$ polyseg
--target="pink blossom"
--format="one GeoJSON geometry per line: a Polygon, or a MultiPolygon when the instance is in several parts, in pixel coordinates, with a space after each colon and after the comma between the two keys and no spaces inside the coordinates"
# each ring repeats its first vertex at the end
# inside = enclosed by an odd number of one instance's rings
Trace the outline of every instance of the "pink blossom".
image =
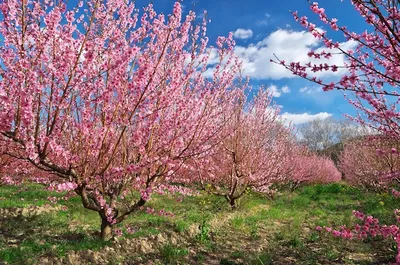
{"type": "Polygon", "coordinates": [[[115,229],[113,230],[114,234],[118,237],[120,237],[124,234],[123,233],[121,229],[115,229]]]}
{"type": "Polygon", "coordinates": [[[128,226],[126,230],[128,234],[132,234],[136,233],[136,229],[135,229],[131,226],[129,226],[129,228],[128,226]]]}
{"type": "Polygon", "coordinates": [[[75,189],[79,186],[75,183],[71,182],[63,182],[65,183],[58,184],[57,187],[57,191],[59,192],[70,191],[75,189]]]}

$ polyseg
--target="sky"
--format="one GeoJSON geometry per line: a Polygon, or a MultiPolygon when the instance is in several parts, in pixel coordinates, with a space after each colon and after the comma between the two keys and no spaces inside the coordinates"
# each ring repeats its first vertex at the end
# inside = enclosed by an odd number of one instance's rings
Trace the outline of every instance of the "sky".
{"type": "MultiPolygon", "coordinates": [[[[318,85],[294,76],[284,68],[270,62],[274,54],[287,61],[308,61],[307,52],[312,48],[316,49],[322,45],[301,27],[294,19],[290,11],[298,11],[300,16],[308,16],[317,26],[321,24],[316,16],[311,12],[307,0],[207,0],[183,0],[184,11],[194,10],[198,15],[207,10],[210,21],[207,28],[207,34],[210,39],[210,43],[215,43],[217,36],[227,36],[229,32],[233,32],[236,43],[235,51],[242,61],[244,74],[250,77],[252,86],[258,88],[262,86],[269,90],[273,93],[275,103],[281,107],[281,115],[288,120],[295,124],[301,124],[316,118],[323,119],[332,116],[338,119],[344,119],[343,114],[355,115],[355,110],[344,98],[342,92],[338,91],[323,92],[318,85]]],[[[346,25],[350,29],[357,32],[364,31],[362,19],[354,9],[349,0],[321,0],[318,5],[325,8],[329,17],[339,19],[338,25],[346,25]]],[[[157,12],[171,13],[174,0],[152,0],[154,7],[157,12]]],[[[354,47],[354,43],[346,41],[340,33],[333,34],[329,31],[331,37],[342,42],[343,47],[350,48],[354,47]]],[[[345,59],[341,56],[335,56],[329,63],[336,62],[339,66],[345,59]]],[[[142,7],[148,4],[150,0],[136,0],[136,7],[142,7]]],[[[329,75],[323,77],[335,80],[338,76],[329,75]]],[[[339,75],[344,73],[339,71],[339,75]]]]}

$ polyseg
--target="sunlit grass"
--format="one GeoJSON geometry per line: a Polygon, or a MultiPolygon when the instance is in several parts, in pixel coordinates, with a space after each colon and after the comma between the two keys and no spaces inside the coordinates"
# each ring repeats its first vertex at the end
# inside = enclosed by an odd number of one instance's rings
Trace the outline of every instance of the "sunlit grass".
{"type": "MultiPolygon", "coordinates": [[[[377,217],[384,223],[391,224],[395,222],[393,212],[400,200],[389,195],[361,191],[343,184],[330,184],[304,187],[294,192],[284,191],[272,201],[261,194],[250,193],[239,201],[239,208],[233,212],[223,198],[201,194],[199,196],[185,197],[181,203],[172,195],[154,195],[145,207],[172,212],[173,216],[150,215],[142,211],[133,214],[122,224],[117,227],[122,229],[126,238],[146,237],[168,231],[183,233],[193,225],[199,228],[202,223],[207,225],[205,232],[215,235],[193,238],[193,244],[203,244],[206,252],[214,252],[221,255],[221,264],[285,264],[274,261],[284,260],[285,255],[297,260],[297,264],[357,264],[361,264],[365,261],[353,261],[346,258],[349,253],[357,252],[372,256],[377,253],[389,259],[395,255],[390,242],[375,239],[364,242],[349,242],[316,232],[315,226],[328,226],[353,225],[357,221],[352,215],[352,210],[359,210],[377,217]],[[244,258],[242,252],[234,250],[227,254],[220,251],[219,247],[224,246],[224,240],[238,244],[258,244],[257,241],[268,240],[266,250],[260,253],[255,252],[247,253],[244,258]],[[135,234],[128,234],[126,230],[127,225],[135,227],[135,234]]],[[[64,256],[71,250],[98,250],[113,243],[103,243],[98,238],[100,219],[97,213],[83,208],[79,197],[74,197],[69,200],[59,202],[67,208],[28,218],[19,217],[0,220],[0,229],[5,232],[0,237],[0,260],[12,264],[32,264],[41,256],[64,256]]],[[[26,185],[22,191],[20,187],[4,186],[0,187],[0,208],[27,207],[34,205],[44,205],[49,204],[47,197],[59,197],[64,195],[44,190],[40,185],[26,185]]],[[[172,264],[175,258],[182,261],[190,257],[186,246],[167,246],[159,251],[160,259],[167,264],[172,264]]],[[[191,258],[197,262],[206,261],[207,255],[199,252],[191,258]]]]}

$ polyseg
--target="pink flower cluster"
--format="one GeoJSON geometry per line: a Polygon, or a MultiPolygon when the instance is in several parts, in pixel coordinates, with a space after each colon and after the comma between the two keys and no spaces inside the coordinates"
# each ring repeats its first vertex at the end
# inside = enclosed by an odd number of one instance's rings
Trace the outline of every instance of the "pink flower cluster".
{"type": "Polygon", "coordinates": [[[123,234],[122,230],[120,229],[113,229],[113,233],[118,237],[121,237],[123,234]]]}
{"type": "Polygon", "coordinates": [[[18,182],[14,180],[14,179],[9,176],[5,176],[1,178],[1,183],[4,185],[16,185],[18,182]]]}
{"type": "MultiPolygon", "coordinates": [[[[335,237],[340,237],[344,239],[356,239],[361,240],[366,238],[369,236],[374,237],[381,236],[384,238],[392,238],[397,245],[397,249],[396,264],[400,264],[400,229],[398,225],[380,225],[379,220],[371,216],[367,216],[361,212],[357,211],[353,211],[354,216],[362,222],[362,224],[357,224],[352,228],[347,228],[346,226],[342,226],[338,229],[334,229],[330,227],[323,227],[317,226],[316,229],[317,231],[321,231],[325,230],[326,232],[330,233],[335,237]]],[[[398,223],[400,220],[400,210],[396,209],[394,213],[398,223]]]]}
{"type": "Polygon", "coordinates": [[[394,189],[392,189],[392,194],[395,198],[399,198],[400,196],[400,191],[398,191],[394,189]]]}
{"type": "Polygon", "coordinates": [[[74,190],[79,186],[74,182],[63,182],[65,183],[58,184],[56,190],[56,191],[61,192],[70,191],[74,190]]]}
{"type": "Polygon", "coordinates": [[[105,211],[106,218],[109,224],[114,225],[112,224],[116,224],[115,213],[115,209],[114,209],[110,207],[106,204],[104,208],[104,213],[105,211]]]}
{"type": "Polygon", "coordinates": [[[199,192],[190,187],[186,187],[178,185],[161,184],[156,187],[154,187],[154,192],[155,192],[161,195],[166,194],[180,194],[184,196],[192,196],[197,195],[200,193],[199,192]]]}
{"type": "Polygon", "coordinates": [[[47,201],[48,200],[52,203],[54,204],[58,202],[60,199],[61,198],[55,197],[49,197],[51,196],[47,197],[47,201]]]}
{"type": "Polygon", "coordinates": [[[147,201],[151,199],[152,189],[153,188],[149,187],[145,190],[142,190],[141,193],[141,198],[145,201],[147,201]]]}
{"type": "Polygon", "coordinates": [[[131,225],[126,228],[126,232],[129,234],[133,234],[137,232],[137,230],[133,227],[131,225]]]}
{"type": "Polygon", "coordinates": [[[140,210],[144,211],[148,214],[152,215],[156,215],[168,217],[171,217],[176,216],[171,212],[169,212],[163,209],[162,209],[158,211],[157,212],[154,208],[148,207],[146,207],[146,208],[142,206],[140,209],[140,210]]]}

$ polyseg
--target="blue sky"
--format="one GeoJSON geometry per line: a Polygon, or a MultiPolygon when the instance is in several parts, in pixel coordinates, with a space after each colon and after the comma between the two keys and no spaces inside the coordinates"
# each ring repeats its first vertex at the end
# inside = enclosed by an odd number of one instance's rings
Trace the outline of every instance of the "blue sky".
{"type": "MultiPolygon", "coordinates": [[[[343,113],[355,114],[354,110],[339,91],[322,92],[321,88],[312,83],[293,76],[282,67],[273,64],[268,61],[274,53],[288,61],[306,60],[305,56],[311,45],[318,48],[321,44],[304,31],[302,27],[294,20],[289,10],[298,11],[300,16],[307,15],[315,24],[319,25],[317,16],[313,15],[306,0],[266,0],[262,1],[258,0],[183,0],[184,11],[193,10],[199,14],[206,10],[211,21],[207,29],[208,36],[213,44],[217,36],[226,35],[230,32],[234,32],[237,46],[237,53],[244,61],[243,65],[245,73],[251,77],[251,84],[256,87],[263,85],[275,93],[274,101],[282,107],[281,111],[284,116],[296,124],[308,121],[318,117],[323,118],[330,116],[343,120],[343,113]]],[[[351,29],[357,32],[364,31],[361,18],[351,5],[349,0],[322,0],[318,3],[327,10],[328,16],[338,18],[340,25],[346,25],[351,29]]],[[[152,0],[155,10],[159,12],[170,13],[174,2],[173,0],[152,0]]],[[[346,41],[341,34],[329,32],[330,36],[337,40],[346,41]]],[[[147,0],[136,0],[137,7],[142,7],[151,2],[147,0]]],[[[351,48],[353,43],[346,42],[344,46],[351,48]]],[[[344,58],[336,58],[338,63],[343,62],[344,58]]],[[[332,76],[328,78],[336,78],[332,76]]]]}

